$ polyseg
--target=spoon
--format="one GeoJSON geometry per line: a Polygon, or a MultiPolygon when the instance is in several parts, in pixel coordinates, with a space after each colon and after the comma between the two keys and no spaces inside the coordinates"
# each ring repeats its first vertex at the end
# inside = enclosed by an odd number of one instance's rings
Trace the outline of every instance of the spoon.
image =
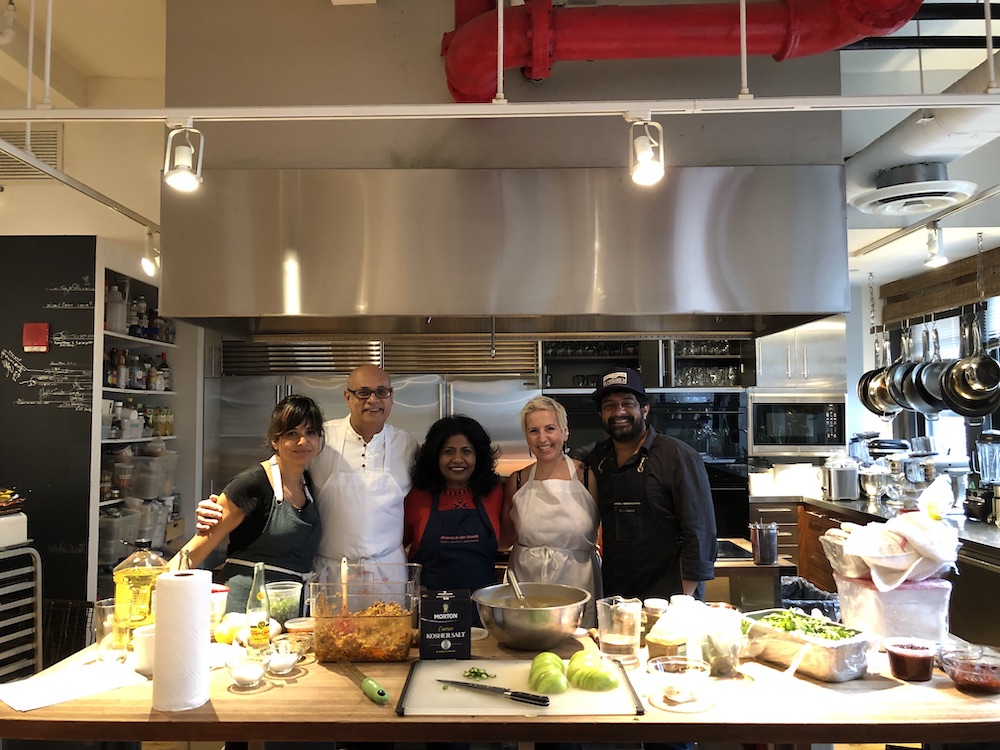
{"type": "Polygon", "coordinates": [[[516,576],[512,570],[508,568],[507,575],[508,583],[513,590],[518,602],[518,607],[523,608],[527,606],[526,600],[518,582],[516,576]]]}

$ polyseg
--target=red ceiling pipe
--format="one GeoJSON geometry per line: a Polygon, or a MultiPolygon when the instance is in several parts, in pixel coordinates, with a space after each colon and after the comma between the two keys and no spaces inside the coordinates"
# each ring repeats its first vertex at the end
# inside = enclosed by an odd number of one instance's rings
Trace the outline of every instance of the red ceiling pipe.
{"type": "MultiPolygon", "coordinates": [[[[525,5],[504,10],[504,68],[520,67],[532,78],[548,77],[552,62],[565,61],[739,55],[739,3],[647,6],[552,7],[551,0],[525,0],[525,5]]],[[[776,61],[832,51],[867,37],[890,35],[912,18],[923,0],[772,0],[747,4],[747,52],[753,55],[771,55],[776,61]]],[[[492,7],[445,35],[442,46],[449,91],[457,102],[490,102],[496,93],[497,18],[494,2],[492,7]]],[[[482,7],[486,0],[456,0],[456,19],[461,5],[466,18],[473,7],[482,7]]]]}

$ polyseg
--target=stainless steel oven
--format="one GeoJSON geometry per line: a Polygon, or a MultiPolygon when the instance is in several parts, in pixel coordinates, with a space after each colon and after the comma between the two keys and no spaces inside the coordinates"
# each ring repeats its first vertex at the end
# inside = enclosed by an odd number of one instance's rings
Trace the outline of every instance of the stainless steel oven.
{"type": "Polygon", "coordinates": [[[775,391],[749,389],[748,394],[748,452],[751,457],[764,456],[826,456],[847,449],[846,424],[846,393],[833,391],[775,391]]]}

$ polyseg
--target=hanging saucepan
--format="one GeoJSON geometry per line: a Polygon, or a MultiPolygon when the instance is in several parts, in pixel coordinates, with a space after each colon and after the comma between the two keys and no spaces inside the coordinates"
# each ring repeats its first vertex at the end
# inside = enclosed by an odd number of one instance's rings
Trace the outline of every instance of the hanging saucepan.
{"type": "Polygon", "coordinates": [[[995,390],[985,398],[969,399],[956,392],[954,388],[954,379],[950,374],[955,370],[953,366],[942,375],[941,382],[942,397],[947,407],[957,414],[969,420],[975,420],[973,424],[980,423],[985,416],[994,413],[1000,406],[1000,389],[995,390]]]}
{"type": "Polygon", "coordinates": [[[902,331],[901,340],[901,351],[900,356],[897,360],[888,370],[886,376],[886,384],[890,396],[898,405],[907,410],[914,411],[915,407],[908,399],[903,389],[904,382],[908,379],[910,373],[917,364],[911,360],[910,355],[912,348],[912,341],[908,324],[902,331]]]}
{"type": "Polygon", "coordinates": [[[921,392],[928,396],[931,403],[939,403],[939,409],[946,409],[941,390],[941,376],[951,365],[955,360],[942,360],[940,354],[940,341],[937,327],[935,322],[932,331],[932,355],[929,363],[919,371],[919,385],[921,392]]]}
{"type": "MultiPolygon", "coordinates": [[[[967,356],[962,356],[941,373],[940,385],[943,402],[954,412],[975,424],[981,423],[982,418],[1000,408],[1000,388],[995,388],[992,392],[986,393],[972,389],[966,379],[962,364],[971,358],[967,356]]],[[[968,331],[963,320],[963,335],[962,339],[963,351],[968,351],[965,346],[968,331]]],[[[979,341],[974,334],[969,344],[974,345],[979,341]]],[[[978,322],[974,319],[972,325],[973,330],[978,329],[978,322]]]]}
{"type": "Polygon", "coordinates": [[[882,349],[880,336],[877,333],[874,339],[874,368],[863,373],[859,380],[857,388],[857,392],[859,400],[866,409],[881,416],[882,414],[878,409],[871,404],[868,397],[868,384],[872,377],[883,369],[882,364],[882,349]]]}
{"type": "Polygon", "coordinates": [[[961,359],[952,366],[954,391],[958,394],[970,400],[985,398],[997,390],[1000,385],[1000,363],[987,354],[982,345],[978,321],[978,317],[974,315],[972,321],[969,354],[961,359]]]}
{"type": "Polygon", "coordinates": [[[925,325],[922,331],[922,344],[923,360],[917,362],[903,382],[903,392],[908,403],[912,405],[914,410],[922,414],[929,420],[936,420],[938,411],[945,407],[943,401],[935,398],[924,390],[921,379],[921,371],[931,365],[930,342],[930,329],[925,325]]]}
{"type": "MultiPolygon", "coordinates": [[[[880,416],[884,421],[891,421],[903,408],[892,398],[888,389],[889,368],[884,368],[874,373],[868,381],[867,389],[869,409],[880,416]]],[[[886,337],[883,341],[884,353],[884,361],[888,362],[890,357],[889,348],[889,341],[886,337]]]]}

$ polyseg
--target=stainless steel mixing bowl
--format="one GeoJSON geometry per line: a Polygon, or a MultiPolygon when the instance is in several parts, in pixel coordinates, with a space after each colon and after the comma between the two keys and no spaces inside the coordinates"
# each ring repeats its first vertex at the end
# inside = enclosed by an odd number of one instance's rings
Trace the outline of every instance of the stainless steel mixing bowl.
{"type": "Polygon", "coordinates": [[[521,581],[520,586],[525,596],[527,606],[520,607],[511,587],[506,584],[499,584],[478,589],[472,596],[477,606],[480,618],[488,631],[499,643],[519,650],[540,651],[552,648],[570,636],[579,627],[586,605],[591,599],[590,593],[583,589],[567,585],[521,581]]]}

